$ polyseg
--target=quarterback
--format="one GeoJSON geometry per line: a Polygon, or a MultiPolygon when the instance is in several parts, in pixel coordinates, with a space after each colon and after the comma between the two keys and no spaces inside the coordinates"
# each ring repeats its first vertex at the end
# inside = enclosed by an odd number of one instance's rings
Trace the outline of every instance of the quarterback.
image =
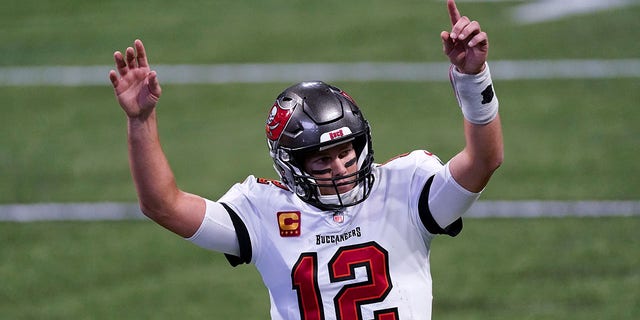
{"type": "Polygon", "coordinates": [[[502,135],[498,106],[487,61],[489,42],[479,23],[460,14],[453,0],[447,2],[452,29],[441,33],[443,48],[451,63],[449,74],[454,92],[462,112],[465,144],[461,151],[445,163],[427,150],[414,150],[381,164],[374,162],[370,125],[355,100],[343,90],[321,81],[307,81],[292,85],[279,94],[268,110],[265,128],[268,150],[279,179],[268,179],[248,176],[245,181],[234,185],[218,200],[206,199],[179,189],[159,141],[155,107],[162,92],[156,72],[150,69],[143,43],[139,39],[123,53],[114,52],[116,69],[109,74],[117,99],[128,118],[129,161],[142,211],[155,222],[201,247],[224,253],[231,265],[253,264],[260,273],[269,293],[271,319],[368,319],[387,320],[431,318],[432,286],[429,258],[432,238],[440,234],[456,236],[462,229],[462,216],[476,200],[503,159],[502,135]]]}

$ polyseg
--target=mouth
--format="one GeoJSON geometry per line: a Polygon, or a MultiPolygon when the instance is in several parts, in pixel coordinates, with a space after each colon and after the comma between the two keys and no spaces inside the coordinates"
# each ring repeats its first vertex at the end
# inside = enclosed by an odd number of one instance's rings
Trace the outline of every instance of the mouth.
{"type": "Polygon", "coordinates": [[[355,187],[357,183],[355,177],[347,177],[342,179],[336,180],[331,180],[331,183],[317,184],[321,191],[321,194],[329,195],[334,194],[341,194],[347,192],[351,190],[355,187]]]}
{"type": "Polygon", "coordinates": [[[352,184],[338,186],[337,189],[338,193],[341,194],[347,192],[351,190],[355,187],[355,183],[350,183],[352,184]]]}

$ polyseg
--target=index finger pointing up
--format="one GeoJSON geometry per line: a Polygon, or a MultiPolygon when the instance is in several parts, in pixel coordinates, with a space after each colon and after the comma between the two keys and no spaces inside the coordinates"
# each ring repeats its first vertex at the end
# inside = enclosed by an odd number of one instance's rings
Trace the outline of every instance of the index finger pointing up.
{"type": "Polygon", "coordinates": [[[451,22],[451,25],[454,26],[461,17],[454,0],[447,0],[447,5],[451,22]]]}

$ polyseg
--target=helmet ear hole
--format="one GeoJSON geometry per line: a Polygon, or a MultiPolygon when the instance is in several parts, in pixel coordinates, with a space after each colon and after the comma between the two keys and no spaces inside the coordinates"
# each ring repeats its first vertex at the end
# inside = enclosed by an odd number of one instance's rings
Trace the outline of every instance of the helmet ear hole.
{"type": "Polygon", "coordinates": [[[306,172],[305,167],[305,160],[307,156],[307,153],[301,152],[296,152],[291,155],[291,161],[290,159],[291,164],[298,168],[301,172],[306,172]]]}

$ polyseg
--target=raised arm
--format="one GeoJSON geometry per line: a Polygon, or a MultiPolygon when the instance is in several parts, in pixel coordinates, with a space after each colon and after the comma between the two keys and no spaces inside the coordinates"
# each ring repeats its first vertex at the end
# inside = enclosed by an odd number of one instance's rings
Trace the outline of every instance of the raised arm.
{"type": "Polygon", "coordinates": [[[444,53],[448,56],[452,66],[450,74],[455,93],[464,115],[464,128],[466,145],[463,150],[452,158],[449,164],[452,176],[457,182],[468,190],[474,192],[479,192],[486,186],[492,174],[501,164],[503,160],[503,142],[500,118],[497,112],[498,102],[493,90],[487,60],[489,45],[487,34],[481,30],[480,25],[477,21],[471,21],[468,17],[460,15],[454,0],[448,0],[447,5],[451,23],[451,32],[443,31],[441,35],[444,53]]]}
{"type": "Polygon", "coordinates": [[[156,106],[161,94],[161,88],[155,71],[151,70],[148,64],[145,48],[140,40],[136,40],[133,47],[127,47],[124,58],[120,51],[114,53],[115,64],[117,71],[111,70],[109,75],[117,100],[128,118],[128,145],[130,168],[136,188],[141,209],[145,215],[164,227],[183,237],[189,237],[195,233],[202,222],[205,212],[205,202],[201,197],[181,191],[176,184],[174,176],[160,143],[156,118],[156,106]]]}

